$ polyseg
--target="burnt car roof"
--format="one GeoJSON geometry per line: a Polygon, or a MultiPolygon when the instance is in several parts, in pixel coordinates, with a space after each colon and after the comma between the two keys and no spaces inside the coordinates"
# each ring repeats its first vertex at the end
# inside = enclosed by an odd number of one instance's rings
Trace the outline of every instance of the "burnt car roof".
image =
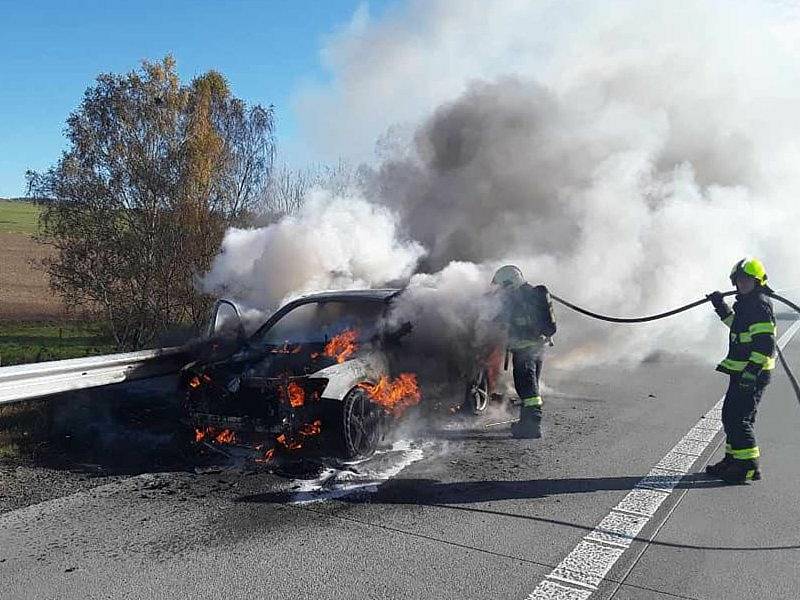
{"type": "Polygon", "coordinates": [[[384,289],[369,289],[319,292],[301,296],[286,304],[293,304],[297,302],[329,301],[350,300],[387,301],[399,293],[402,289],[392,288],[386,288],[384,289]]]}
{"type": "Polygon", "coordinates": [[[319,292],[301,296],[285,304],[270,316],[268,320],[257,329],[250,337],[253,338],[271,327],[287,313],[301,305],[327,301],[348,302],[382,302],[387,303],[403,290],[388,287],[387,289],[369,289],[319,292]]]}

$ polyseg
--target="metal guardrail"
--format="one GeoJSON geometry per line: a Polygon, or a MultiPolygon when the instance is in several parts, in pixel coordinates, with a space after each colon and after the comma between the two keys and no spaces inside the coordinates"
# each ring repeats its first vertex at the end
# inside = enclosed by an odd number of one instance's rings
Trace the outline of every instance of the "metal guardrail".
{"type": "Polygon", "coordinates": [[[0,405],[71,391],[176,373],[189,360],[183,348],[164,348],[152,350],[46,362],[4,367],[0,367],[0,405]]]}
{"type": "MultiPolygon", "coordinates": [[[[0,367],[0,405],[72,391],[132,381],[176,373],[191,360],[191,352],[185,347],[171,347],[82,358],[0,367]]],[[[241,320],[240,309],[236,303],[230,300],[220,299],[214,304],[206,338],[211,338],[224,328],[225,324],[231,317],[236,317],[232,325],[238,335],[245,335],[241,320]],[[227,315],[221,309],[230,310],[227,315]]]]}
{"type": "MultiPolygon", "coordinates": [[[[42,397],[65,392],[132,381],[176,373],[184,365],[191,360],[189,353],[185,348],[173,347],[82,358],[0,367],[0,405],[42,397]]],[[[780,320],[799,320],[796,313],[780,312],[775,315],[780,320]]]]}

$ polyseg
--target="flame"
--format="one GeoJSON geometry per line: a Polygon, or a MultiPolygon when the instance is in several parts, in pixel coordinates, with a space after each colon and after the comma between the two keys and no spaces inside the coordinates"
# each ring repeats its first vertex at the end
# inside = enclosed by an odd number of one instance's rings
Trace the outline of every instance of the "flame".
{"type": "Polygon", "coordinates": [[[234,432],[226,428],[213,437],[215,442],[221,444],[230,444],[235,443],[236,439],[234,432]]]}
{"type": "Polygon", "coordinates": [[[495,347],[486,359],[487,377],[490,391],[493,388],[498,377],[504,357],[503,347],[495,347]]]}
{"type": "MultiPolygon", "coordinates": [[[[321,420],[316,420],[311,423],[304,424],[299,428],[297,437],[289,436],[284,432],[275,438],[276,443],[281,447],[287,450],[298,450],[302,448],[304,439],[308,437],[312,437],[321,434],[322,426],[321,420]]],[[[275,457],[276,447],[272,447],[260,458],[256,459],[256,462],[264,463],[272,460],[275,457]]]]}
{"type": "Polygon", "coordinates": [[[301,426],[299,432],[301,435],[310,437],[321,434],[321,421],[317,420],[312,423],[308,423],[301,426]]]}
{"type": "Polygon", "coordinates": [[[287,437],[286,434],[281,434],[275,439],[279,444],[287,449],[292,450],[296,450],[302,448],[302,444],[301,442],[287,437]]]}
{"type": "Polygon", "coordinates": [[[381,406],[388,412],[398,417],[410,407],[418,404],[421,400],[421,393],[417,381],[416,375],[411,373],[401,373],[398,377],[392,380],[386,375],[381,376],[378,382],[374,385],[365,383],[359,384],[367,393],[372,401],[381,406]]]}
{"type": "Polygon", "coordinates": [[[229,429],[218,430],[213,427],[206,427],[202,429],[195,429],[195,440],[197,443],[208,440],[223,445],[236,443],[236,433],[229,429]]]}
{"type": "Polygon", "coordinates": [[[213,380],[206,374],[199,375],[201,376],[196,375],[191,378],[188,382],[188,384],[192,389],[196,389],[200,387],[203,383],[209,383],[213,380]]]}
{"type": "Polygon", "coordinates": [[[305,402],[305,390],[297,383],[293,381],[288,383],[286,390],[286,395],[289,403],[292,408],[302,407],[305,402]]]}
{"type": "Polygon", "coordinates": [[[358,334],[357,330],[349,329],[333,337],[326,345],[322,353],[327,357],[334,358],[340,364],[346,361],[351,355],[355,353],[358,347],[357,342],[358,334]]]}

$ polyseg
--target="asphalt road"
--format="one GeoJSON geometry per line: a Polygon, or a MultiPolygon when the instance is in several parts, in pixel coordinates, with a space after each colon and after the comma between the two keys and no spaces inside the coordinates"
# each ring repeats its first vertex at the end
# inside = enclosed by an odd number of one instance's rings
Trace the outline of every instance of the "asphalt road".
{"type": "MultiPolygon", "coordinates": [[[[758,483],[731,487],[692,473],[701,470],[721,441],[713,408],[724,391],[724,379],[709,366],[685,359],[664,357],[629,369],[601,367],[567,371],[546,370],[546,432],[542,441],[511,440],[506,426],[484,427],[500,417],[429,423],[368,462],[302,479],[241,466],[201,473],[177,470],[120,478],[104,485],[0,514],[0,598],[34,598],[480,598],[648,599],[691,598],[797,598],[800,580],[796,565],[800,555],[797,463],[800,408],[780,367],[767,393],[757,422],[766,479],[758,483]],[[636,533],[614,536],[609,517],[627,520],[621,530],[636,533]],[[660,463],[664,479],[643,479],[660,463]],[[694,434],[675,451],[676,444],[691,430],[694,434]],[[634,488],[642,505],[628,501],[634,488]]],[[[800,365],[800,336],[785,348],[790,364],[800,365]]]]}

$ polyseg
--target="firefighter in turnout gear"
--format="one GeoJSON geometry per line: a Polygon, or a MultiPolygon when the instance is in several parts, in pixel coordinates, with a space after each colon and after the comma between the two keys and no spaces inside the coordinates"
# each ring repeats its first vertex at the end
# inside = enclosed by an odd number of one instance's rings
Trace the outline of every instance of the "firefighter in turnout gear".
{"type": "Polygon", "coordinates": [[[552,344],[551,337],[556,333],[556,325],[549,293],[544,285],[532,286],[526,282],[520,269],[512,264],[500,268],[493,277],[492,284],[498,286],[503,296],[503,310],[502,319],[506,324],[508,336],[508,349],[512,353],[513,377],[515,389],[521,401],[520,420],[511,427],[512,435],[519,438],[541,438],[542,399],[539,388],[539,382],[542,370],[545,344],[552,344]]]}
{"type": "Polygon", "coordinates": [[[759,402],[769,381],[776,362],[776,326],[771,299],[765,295],[767,275],[763,265],[758,259],[746,258],[735,264],[730,276],[737,289],[736,300],[731,310],[718,291],[708,296],[720,318],[730,329],[729,355],[718,365],[717,370],[729,375],[729,382],[722,410],[722,418],[726,439],[725,457],[718,463],[707,467],[707,472],[729,483],[743,483],[761,478],[759,463],[760,451],[754,435],[754,426],[759,402]]]}

